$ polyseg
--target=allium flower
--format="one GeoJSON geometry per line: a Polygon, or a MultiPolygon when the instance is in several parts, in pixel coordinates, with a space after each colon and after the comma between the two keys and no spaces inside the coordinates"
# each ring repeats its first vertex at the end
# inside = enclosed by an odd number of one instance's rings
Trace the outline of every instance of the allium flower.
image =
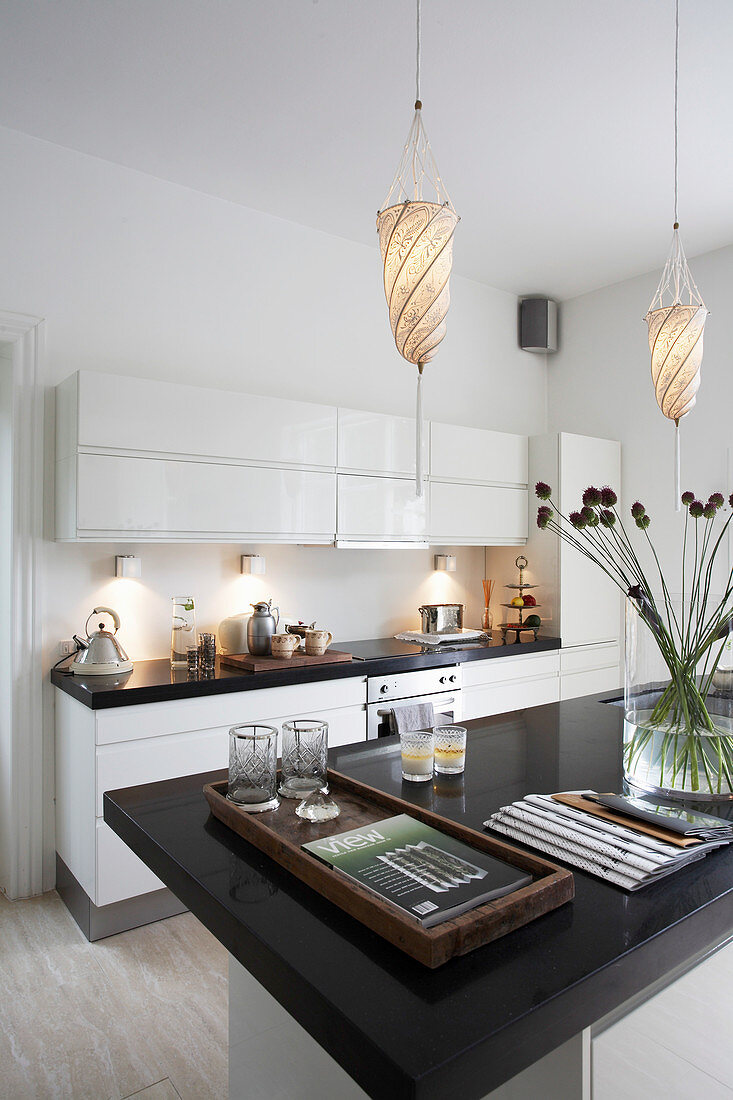
{"type": "Polygon", "coordinates": [[[601,511],[599,518],[601,525],[607,528],[611,527],[615,524],[616,518],[613,512],[608,509],[605,509],[601,511]]]}
{"type": "Polygon", "coordinates": [[[544,500],[550,499],[552,491],[551,487],[546,483],[540,481],[536,483],[535,490],[536,495],[539,499],[544,500]]]}
{"type": "Polygon", "coordinates": [[[538,510],[537,518],[536,522],[539,529],[544,530],[547,526],[551,516],[541,510],[538,510]]]}
{"type": "Polygon", "coordinates": [[[595,516],[595,512],[590,506],[584,505],[581,510],[581,514],[588,524],[595,516]]]}
{"type": "Polygon", "coordinates": [[[591,514],[587,521],[587,526],[593,528],[599,526],[599,518],[598,513],[591,510],[591,514]]]}
{"type": "Polygon", "coordinates": [[[568,519],[572,526],[577,530],[582,530],[586,528],[587,523],[581,512],[575,511],[569,514],[568,519]]]}
{"type": "Polygon", "coordinates": [[[644,514],[636,518],[636,525],[639,529],[644,530],[648,528],[651,521],[648,515],[644,514]]]}
{"type": "Polygon", "coordinates": [[[689,506],[689,512],[690,516],[696,519],[701,517],[704,512],[704,505],[698,500],[693,500],[689,506]]]}
{"type": "Polygon", "coordinates": [[[729,497],[729,504],[733,509],[733,492],[729,497]]]}
{"type": "Polygon", "coordinates": [[[646,511],[645,506],[641,502],[637,501],[632,505],[631,510],[631,517],[637,520],[644,515],[646,511]]]}
{"type": "Polygon", "coordinates": [[[617,495],[612,488],[606,486],[601,489],[601,504],[607,508],[611,508],[615,506],[618,500],[617,495]]]}
{"type": "Polygon", "coordinates": [[[714,518],[716,514],[717,509],[714,503],[710,501],[704,506],[703,512],[704,518],[709,520],[714,518]]]}
{"type": "Polygon", "coordinates": [[[713,505],[717,509],[723,506],[724,502],[724,498],[722,494],[718,492],[716,492],[710,495],[708,503],[713,505]]]}
{"type": "Polygon", "coordinates": [[[694,499],[694,493],[690,491],[687,491],[682,494],[681,498],[681,502],[683,505],[688,506],[692,503],[694,499]]]}
{"type": "Polygon", "coordinates": [[[602,498],[601,493],[597,488],[590,486],[585,491],[582,498],[583,504],[590,507],[598,507],[601,503],[602,498]]]}

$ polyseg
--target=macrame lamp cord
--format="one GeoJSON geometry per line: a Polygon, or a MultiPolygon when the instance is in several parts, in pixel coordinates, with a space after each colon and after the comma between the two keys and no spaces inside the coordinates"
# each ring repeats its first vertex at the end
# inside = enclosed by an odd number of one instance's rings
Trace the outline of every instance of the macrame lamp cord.
{"type": "Polygon", "coordinates": [[[384,288],[392,331],[397,349],[404,359],[418,368],[416,404],[416,496],[423,496],[423,437],[422,386],[424,366],[433,356],[446,331],[445,319],[450,303],[449,281],[452,267],[452,248],[453,234],[459,220],[440,176],[423,124],[420,86],[421,66],[421,3],[417,0],[416,53],[416,89],[415,112],[397,171],[377,217],[377,228],[384,271],[384,288]],[[426,188],[435,194],[435,199],[425,197],[426,188]]]}

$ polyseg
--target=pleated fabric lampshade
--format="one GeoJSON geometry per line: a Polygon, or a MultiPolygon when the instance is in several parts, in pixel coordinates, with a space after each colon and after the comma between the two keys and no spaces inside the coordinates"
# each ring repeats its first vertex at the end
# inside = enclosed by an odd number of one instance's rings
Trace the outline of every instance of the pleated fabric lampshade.
{"type": "Polygon", "coordinates": [[[452,265],[453,234],[459,218],[447,204],[418,200],[406,200],[379,212],[377,220],[381,253],[384,266],[384,288],[389,314],[389,319],[397,350],[410,363],[420,367],[432,358],[446,331],[446,317],[450,302],[449,284],[452,265]]]}
{"type": "Polygon", "coordinates": [[[677,422],[693,408],[700,383],[700,370],[702,361],[704,327],[708,312],[689,270],[679,235],[679,229],[675,226],[672,247],[659,286],[645,317],[648,324],[652,379],[659,408],[666,417],[677,422]]]}
{"type": "Polygon", "coordinates": [[[389,319],[397,350],[404,359],[418,368],[416,458],[416,493],[422,497],[422,373],[425,365],[434,355],[446,332],[446,317],[450,302],[449,284],[453,257],[453,235],[459,220],[439,174],[422,121],[422,103],[418,97],[412,123],[399,165],[388,194],[377,215],[377,222],[389,319]]]}

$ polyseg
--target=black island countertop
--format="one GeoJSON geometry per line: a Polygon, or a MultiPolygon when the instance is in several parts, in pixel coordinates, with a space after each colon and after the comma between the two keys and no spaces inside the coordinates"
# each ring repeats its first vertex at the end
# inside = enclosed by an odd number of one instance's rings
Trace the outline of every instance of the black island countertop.
{"type": "MultiPolygon", "coordinates": [[[[204,782],[225,776],[220,772],[111,792],[104,795],[104,819],[285,1008],[372,1097],[438,1100],[457,1095],[476,1100],[655,982],[724,938],[733,929],[733,847],[722,850],[633,895],[575,869],[576,899],[495,942],[430,972],[332,905],[211,817],[201,789],[204,782]]],[[[528,793],[580,789],[621,790],[622,709],[594,696],[467,722],[469,737],[465,777],[441,778],[423,786],[402,783],[397,742],[392,738],[332,750],[329,763],[338,770],[475,828],[494,810],[528,793]]]]}
{"type": "Polygon", "coordinates": [[[343,663],[281,669],[255,673],[222,667],[218,657],[213,674],[190,679],[186,670],[172,670],[168,658],[135,662],[131,673],[112,676],[80,676],[61,669],[52,669],[51,680],[54,685],[93,710],[214,695],[271,687],[308,683],[358,676],[379,676],[478,660],[484,660],[557,650],[562,646],[560,638],[540,636],[535,640],[506,644],[502,643],[500,632],[495,631],[488,642],[459,646],[423,647],[382,638],[374,641],[335,642],[332,648],[347,651],[379,652],[390,655],[374,656],[343,663]]]}

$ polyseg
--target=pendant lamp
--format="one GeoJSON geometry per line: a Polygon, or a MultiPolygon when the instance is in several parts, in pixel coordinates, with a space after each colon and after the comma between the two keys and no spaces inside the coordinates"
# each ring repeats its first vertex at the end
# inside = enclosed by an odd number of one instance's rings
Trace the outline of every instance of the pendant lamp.
{"type": "Polygon", "coordinates": [[[656,292],[644,319],[648,322],[652,378],[658,405],[663,414],[675,423],[675,509],[680,511],[680,421],[694,406],[700,382],[700,373],[703,351],[703,330],[708,312],[689,269],[679,233],[678,210],[678,80],[679,58],[679,0],[675,0],[674,129],[674,222],[671,249],[656,292]]]}
{"type": "Polygon", "coordinates": [[[421,0],[417,0],[416,102],[413,120],[397,171],[377,217],[377,227],[384,272],[384,286],[391,328],[397,349],[407,362],[416,366],[418,371],[416,421],[416,496],[422,497],[422,376],[425,364],[432,358],[446,331],[446,318],[450,301],[449,283],[452,265],[453,235],[459,220],[439,173],[423,123],[420,90],[421,38],[421,0]]]}

